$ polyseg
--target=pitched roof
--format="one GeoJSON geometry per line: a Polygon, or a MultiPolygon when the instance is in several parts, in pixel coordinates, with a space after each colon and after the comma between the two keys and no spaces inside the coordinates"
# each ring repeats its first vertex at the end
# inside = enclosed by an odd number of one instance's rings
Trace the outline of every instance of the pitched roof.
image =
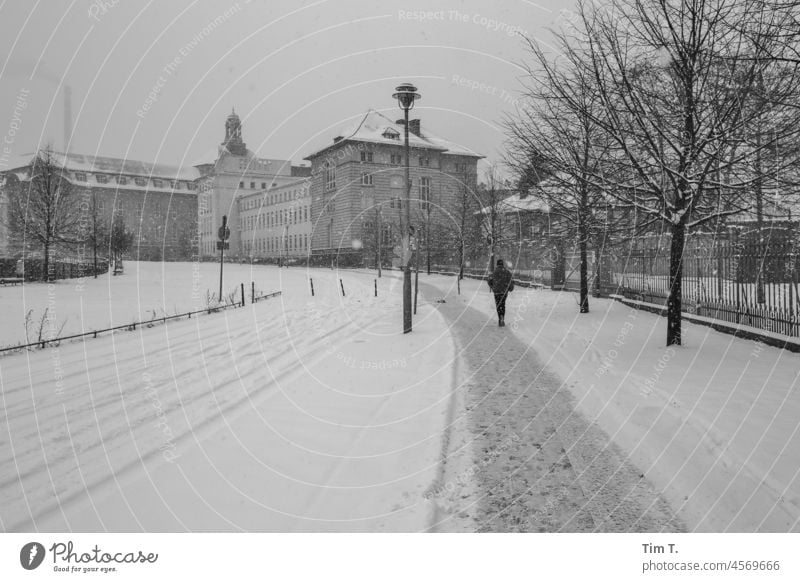
{"type": "MultiPolygon", "coordinates": [[[[358,141],[374,143],[397,145],[404,142],[404,125],[394,121],[377,111],[369,109],[363,117],[356,123],[345,127],[335,136],[334,142],[308,155],[303,159],[310,159],[319,155],[328,149],[344,141],[358,141]]],[[[448,154],[461,155],[481,158],[485,157],[465,147],[435,135],[422,127],[419,135],[409,132],[409,145],[413,148],[436,150],[448,154]]]]}
{"type": "MultiPolygon", "coordinates": [[[[193,180],[201,176],[195,167],[185,167],[118,158],[85,155],[70,153],[52,152],[53,159],[60,166],[70,171],[117,174],[132,176],[157,177],[169,180],[193,180]]],[[[31,153],[16,157],[14,168],[9,164],[6,169],[11,170],[29,166],[33,160],[36,154],[31,153]]]]}

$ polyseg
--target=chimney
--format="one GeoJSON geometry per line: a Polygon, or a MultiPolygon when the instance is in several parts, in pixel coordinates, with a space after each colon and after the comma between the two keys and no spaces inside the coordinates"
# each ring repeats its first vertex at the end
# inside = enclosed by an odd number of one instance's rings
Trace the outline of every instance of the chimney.
{"type": "Polygon", "coordinates": [[[409,121],[409,131],[420,138],[421,124],[421,119],[414,119],[409,121]]]}
{"type": "Polygon", "coordinates": [[[396,122],[394,122],[398,125],[403,126],[405,125],[405,120],[401,118],[401,119],[396,120],[396,122]]]}
{"type": "Polygon", "coordinates": [[[64,152],[65,154],[69,153],[70,144],[73,130],[72,125],[71,89],[71,86],[64,85],[64,152]]]}

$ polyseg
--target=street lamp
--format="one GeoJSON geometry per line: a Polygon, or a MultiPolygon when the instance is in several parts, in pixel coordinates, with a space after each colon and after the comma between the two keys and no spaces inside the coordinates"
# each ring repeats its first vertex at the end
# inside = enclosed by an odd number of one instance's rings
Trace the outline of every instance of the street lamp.
{"type": "Polygon", "coordinates": [[[401,212],[401,222],[400,226],[403,267],[403,333],[408,333],[412,331],[411,295],[410,248],[410,230],[411,226],[410,211],[410,190],[411,186],[410,177],[409,115],[409,111],[413,108],[415,101],[421,97],[415,86],[407,82],[397,87],[393,98],[397,99],[399,107],[404,111],[405,155],[406,192],[405,199],[405,213],[401,212]]]}

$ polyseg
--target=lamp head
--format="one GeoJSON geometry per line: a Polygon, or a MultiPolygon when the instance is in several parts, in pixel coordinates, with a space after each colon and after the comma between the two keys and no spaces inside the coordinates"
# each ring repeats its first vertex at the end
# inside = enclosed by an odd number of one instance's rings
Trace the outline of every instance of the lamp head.
{"type": "Polygon", "coordinates": [[[397,99],[399,107],[404,110],[408,110],[412,109],[416,100],[421,98],[420,94],[416,93],[417,89],[415,86],[409,83],[404,83],[396,88],[396,93],[392,96],[397,99]]]}

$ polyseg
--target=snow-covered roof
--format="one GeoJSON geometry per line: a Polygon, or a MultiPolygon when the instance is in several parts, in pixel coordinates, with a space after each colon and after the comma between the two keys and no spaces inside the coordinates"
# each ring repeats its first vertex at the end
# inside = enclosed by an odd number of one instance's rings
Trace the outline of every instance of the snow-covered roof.
{"type": "MultiPolygon", "coordinates": [[[[502,213],[528,212],[533,211],[550,212],[549,206],[539,198],[528,195],[523,198],[519,192],[517,192],[502,199],[497,205],[497,212],[502,213]]],[[[478,212],[481,214],[488,214],[492,211],[490,206],[485,206],[478,212]]]]}
{"type": "MultiPolygon", "coordinates": [[[[319,155],[328,149],[344,141],[357,141],[393,145],[404,144],[404,125],[394,121],[377,111],[369,109],[363,117],[356,123],[342,129],[334,138],[334,142],[308,155],[303,159],[310,159],[319,155]]],[[[448,154],[469,156],[479,158],[485,157],[475,152],[470,149],[435,135],[428,131],[425,127],[420,127],[420,136],[409,131],[409,145],[413,148],[436,150],[448,154]]]]}
{"type": "Polygon", "coordinates": [[[509,210],[506,211],[534,211],[549,212],[549,205],[538,197],[528,195],[522,198],[520,193],[515,193],[502,201],[501,205],[509,210]]]}
{"type": "MultiPolygon", "coordinates": [[[[130,176],[155,177],[170,180],[186,180],[190,181],[200,177],[199,171],[193,167],[186,167],[118,158],[77,154],[72,153],[52,152],[52,156],[56,164],[69,171],[78,172],[115,174],[130,176]]],[[[18,156],[19,159],[15,161],[16,167],[8,165],[7,169],[11,170],[29,166],[35,157],[35,153],[18,156]]]]}

